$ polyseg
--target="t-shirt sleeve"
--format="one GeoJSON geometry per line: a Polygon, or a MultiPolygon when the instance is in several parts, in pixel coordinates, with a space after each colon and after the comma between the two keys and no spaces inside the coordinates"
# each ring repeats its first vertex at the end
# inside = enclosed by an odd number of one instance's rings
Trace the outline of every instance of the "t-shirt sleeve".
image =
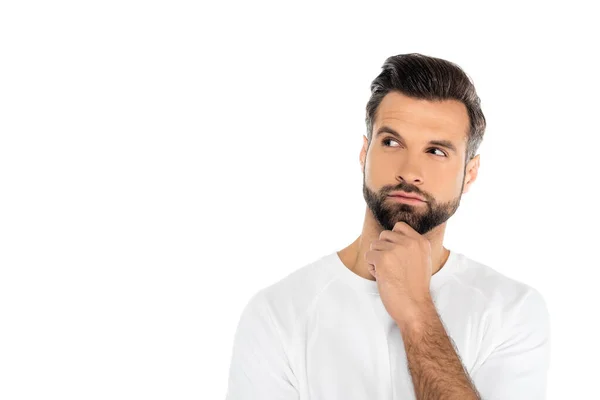
{"type": "Polygon", "coordinates": [[[227,388],[226,400],[297,400],[299,395],[294,383],[296,381],[280,337],[278,328],[273,319],[263,292],[259,291],[250,300],[242,312],[235,334],[227,388]]]}
{"type": "Polygon", "coordinates": [[[532,287],[515,314],[508,317],[502,339],[478,369],[473,372],[472,379],[483,400],[546,400],[547,373],[549,368],[550,356],[550,318],[544,298],[537,290],[532,287]]]}

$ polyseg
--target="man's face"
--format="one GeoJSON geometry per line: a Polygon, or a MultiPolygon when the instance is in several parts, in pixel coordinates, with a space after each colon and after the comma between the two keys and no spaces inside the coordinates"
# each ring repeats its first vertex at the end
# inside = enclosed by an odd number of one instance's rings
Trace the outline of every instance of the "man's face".
{"type": "Polygon", "coordinates": [[[363,166],[363,195],[377,222],[386,230],[392,230],[396,222],[404,221],[420,234],[424,234],[448,220],[457,210],[462,195],[475,178],[479,161],[479,155],[464,166],[469,118],[465,104],[455,100],[447,100],[440,102],[413,99],[397,92],[389,92],[378,107],[370,146],[365,136],[361,159],[363,166]],[[389,196],[391,191],[403,191],[420,196],[425,200],[416,204],[407,204],[389,196]],[[456,151],[439,144],[428,143],[435,140],[448,142],[456,151]],[[396,131],[402,138],[395,137],[390,131],[396,131]],[[466,176],[469,184],[464,186],[466,176]]]}

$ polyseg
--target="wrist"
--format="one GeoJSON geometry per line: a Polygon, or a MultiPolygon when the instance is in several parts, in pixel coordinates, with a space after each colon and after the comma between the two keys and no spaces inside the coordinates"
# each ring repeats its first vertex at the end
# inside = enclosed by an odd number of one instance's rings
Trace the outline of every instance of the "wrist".
{"type": "Polygon", "coordinates": [[[422,332],[424,328],[434,320],[434,318],[438,317],[437,311],[432,300],[427,300],[414,305],[403,314],[401,318],[396,318],[395,321],[400,330],[404,333],[409,333],[413,332],[417,333],[422,332]]]}

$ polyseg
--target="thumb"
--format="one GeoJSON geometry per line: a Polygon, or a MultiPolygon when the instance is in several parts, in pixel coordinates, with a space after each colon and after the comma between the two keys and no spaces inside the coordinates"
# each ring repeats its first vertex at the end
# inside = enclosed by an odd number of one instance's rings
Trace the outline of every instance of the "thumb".
{"type": "Polygon", "coordinates": [[[372,276],[377,279],[375,266],[371,264],[368,264],[368,268],[369,274],[370,272],[372,276]]]}

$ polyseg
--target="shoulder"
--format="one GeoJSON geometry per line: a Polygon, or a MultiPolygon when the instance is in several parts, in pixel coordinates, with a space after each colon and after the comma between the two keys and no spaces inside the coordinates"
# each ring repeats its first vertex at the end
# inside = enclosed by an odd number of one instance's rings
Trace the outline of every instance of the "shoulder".
{"type": "Polygon", "coordinates": [[[545,308],[545,300],[543,296],[534,286],[504,274],[494,267],[485,264],[461,254],[460,259],[461,267],[455,277],[459,282],[472,288],[488,306],[499,310],[506,313],[513,313],[519,311],[526,305],[545,308]]]}
{"type": "Polygon", "coordinates": [[[495,268],[462,255],[461,260],[461,268],[456,276],[457,280],[471,288],[481,303],[481,308],[494,323],[487,326],[496,332],[488,332],[493,339],[493,344],[508,343],[512,340],[532,340],[538,343],[548,342],[550,333],[550,316],[545,298],[540,291],[530,284],[518,280],[500,272],[495,268]]]}
{"type": "Polygon", "coordinates": [[[281,279],[257,291],[247,303],[244,313],[250,313],[264,318],[268,316],[281,331],[283,335],[287,333],[291,335],[297,320],[303,316],[318,299],[321,294],[333,283],[338,280],[339,274],[332,264],[332,252],[319,258],[297,269],[281,279]]]}

